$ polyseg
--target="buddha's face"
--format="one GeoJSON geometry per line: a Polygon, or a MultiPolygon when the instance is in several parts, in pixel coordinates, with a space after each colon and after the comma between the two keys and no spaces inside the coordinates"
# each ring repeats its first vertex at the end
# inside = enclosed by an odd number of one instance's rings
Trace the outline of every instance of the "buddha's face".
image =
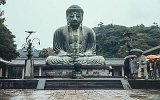
{"type": "Polygon", "coordinates": [[[83,18],[83,15],[81,11],[73,10],[74,11],[70,11],[67,15],[67,20],[70,26],[73,27],[78,28],[82,22],[83,18]]]}

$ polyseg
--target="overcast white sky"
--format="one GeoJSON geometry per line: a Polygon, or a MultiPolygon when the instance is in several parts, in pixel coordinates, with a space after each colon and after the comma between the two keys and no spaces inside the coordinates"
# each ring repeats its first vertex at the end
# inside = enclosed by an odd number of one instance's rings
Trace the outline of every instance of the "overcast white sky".
{"type": "Polygon", "coordinates": [[[33,46],[34,44],[36,49],[40,49],[50,47],[52,47],[52,39],[54,31],[59,27],[62,26],[66,25],[66,21],[65,12],[67,8],[71,5],[75,4],[80,6],[83,8],[84,12],[84,16],[83,25],[90,27],[96,27],[99,22],[103,22],[105,25],[110,24],[115,24],[127,26],[133,26],[143,24],[147,26],[151,26],[153,22],[157,22],[160,26],[160,0],[6,0],[7,3],[3,6],[0,7],[5,11],[4,16],[5,18],[6,16],[6,21],[5,23],[10,30],[16,37],[15,39],[17,46],[18,49],[22,48],[22,46],[25,42],[25,38],[26,38],[28,34],[23,31],[36,31],[36,33],[32,34],[31,38],[39,38],[41,42],[41,45],[38,45],[38,41],[34,40],[33,46]]]}

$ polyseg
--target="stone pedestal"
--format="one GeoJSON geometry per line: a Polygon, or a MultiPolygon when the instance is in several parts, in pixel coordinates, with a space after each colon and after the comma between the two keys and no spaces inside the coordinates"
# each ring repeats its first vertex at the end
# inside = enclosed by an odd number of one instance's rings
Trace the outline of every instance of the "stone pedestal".
{"type": "Polygon", "coordinates": [[[24,78],[26,79],[30,79],[34,77],[33,74],[33,60],[25,60],[25,74],[24,78]]]}
{"type": "Polygon", "coordinates": [[[77,71],[79,72],[75,71],[72,71],[72,79],[83,79],[82,72],[83,71],[77,71]]]}
{"type": "Polygon", "coordinates": [[[82,65],[78,63],[76,63],[73,65],[74,69],[72,72],[72,79],[82,79],[83,78],[82,75],[82,70],[81,72],[82,65]]]}
{"type": "Polygon", "coordinates": [[[85,78],[86,77],[95,77],[99,78],[104,77],[112,76],[112,72],[109,72],[109,67],[104,65],[82,65],[81,70],[79,71],[75,71],[75,69],[73,65],[53,65],[49,66],[44,66],[42,69],[42,76],[55,77],[72,77],[72,75],[77,75],[77,76],[81,75],[85,78]]]}

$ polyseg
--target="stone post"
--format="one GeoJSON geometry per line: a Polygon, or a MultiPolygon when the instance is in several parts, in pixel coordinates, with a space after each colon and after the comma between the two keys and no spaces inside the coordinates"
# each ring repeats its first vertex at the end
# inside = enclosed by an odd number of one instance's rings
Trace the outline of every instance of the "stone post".
{"type": "Polygon", "coordinates": [[[121,71],[122,69],[121,73],[122,71],[122,76],[124,76],[124,70],[123,65],[121,71]]]}
{"type": "Polygon", "coordinates": [[[0,67],[0,77],[2,77],[2,67],[0,67]]]}
{"type": "Polygon", "coordinates": [[[42,67],[40,65],[39,70],[39,76],[42,76],[42,67]]]}
{"type": "Polygon", "coordinates": [[[24,79],[25,75],[25,66],[23,66],[22,71],[22,79],[24,79]]]}
{"type": "Polygon", "coordinates": [[[6,66],[6,70],[5,77],[8,78],[8,66],[6,66]]]}
{"type": "Polygon", "coordinates": [[[25,60],[25,77],[23,78],[28,79],[34,78],[33,73],[33,60],[29,59],[31,60],[25,60]]]}

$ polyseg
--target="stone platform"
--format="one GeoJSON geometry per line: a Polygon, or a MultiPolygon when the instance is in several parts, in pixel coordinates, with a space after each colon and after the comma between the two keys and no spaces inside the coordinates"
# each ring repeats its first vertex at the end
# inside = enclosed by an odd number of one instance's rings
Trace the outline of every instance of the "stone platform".
{"type": "MultiPolygon", "coordinates": [[[[0,79],[0,89],[37,89],[38,85],[41,85],[39,86],[40,88],[38,89],[53,90],[61,90],[65,89],[69,90],[78,89],[88,90],[92,89],[125,89],[125,84],[124,82],[123,83],[124,79],[120,78],[94,78],[76,79],[58,78],[52,78],[50,79],[0,79]],[[39,84],[42,82],[44,84],[39,84]]],[[[160,80],[125,80],[125,81],[127,81],[132,89],[160,89],[160,80]]]]}

